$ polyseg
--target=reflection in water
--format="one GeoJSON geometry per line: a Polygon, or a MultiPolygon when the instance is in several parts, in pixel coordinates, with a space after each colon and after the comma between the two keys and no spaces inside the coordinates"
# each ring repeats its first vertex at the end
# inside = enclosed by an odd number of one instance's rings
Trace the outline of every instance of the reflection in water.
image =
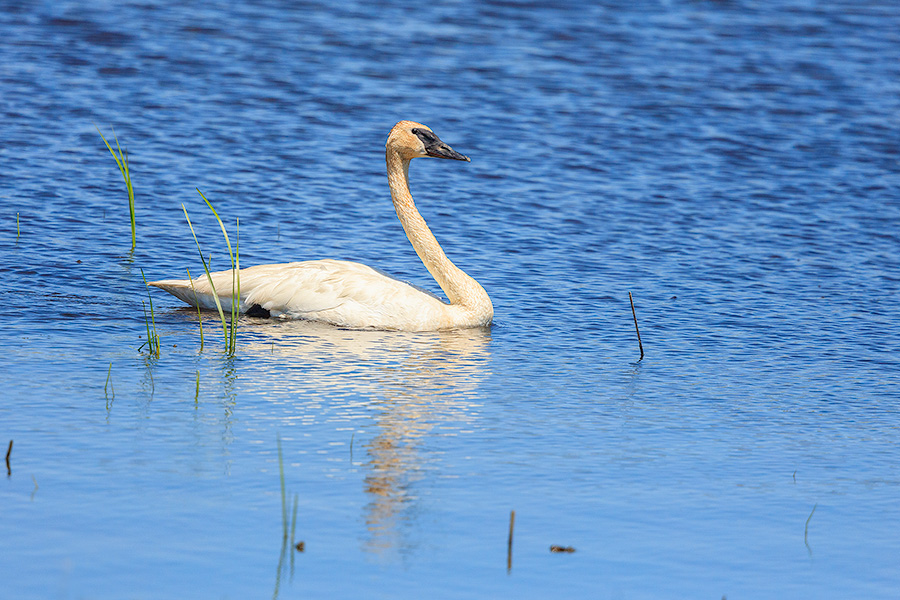
{"type": "MultiPolygon", "coordinates": [[[[233,441],[234,436],[232,428],[234,407],[235,407],[237,394],[236,389],[236,383],[238,375],[235,365],[235,356],[227,356],[222,365],[222,381],[223,387],[221,395],[224,412],[223,417],[223,427],[222,440],[225,447],[229,446],[233,441]]],[[[226,472],[230,473],[230,460],[226,464],[226,472]]],[[[199,390],[199,373],[198,375],[197,385],[199,390]]]]}
{"type": "Polygon", "coordinates": [[[808,537],[809,523],[817,507],[817,502],[813,507],[811,512],[807,519],[805,524],[804,535],[804,545],[805,543],[810,558],[812,558],[813,552],[810,545],[808,541],[808,537]]]}
{"type": "Polygon", "coordinates": [[[404,541],[403,530],[417,496],[414,485],[429,466],[421,455],[421,448],[435,428],[471,420],[476,388],[485,377],[489,355],[490,329],[421,333],[345,330],[310,322],[257,322],[250,320],[243,326],[238,356],[257,355],[261,360],[260,385],[274,392],[301,400],[307,410],[338,412],[342,418],[365,418],[366,428],[374,424],[376,433],[366,445],[364,488],[370,499],[364,515],[368,531],[364,549],[379,555],[404,550],[408,543],[404,541]]]}

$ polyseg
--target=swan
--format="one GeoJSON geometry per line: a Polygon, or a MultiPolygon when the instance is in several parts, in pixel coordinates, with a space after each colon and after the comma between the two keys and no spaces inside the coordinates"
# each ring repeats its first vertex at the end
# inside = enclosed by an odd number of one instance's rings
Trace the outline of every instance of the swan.
{"type": "MultiPolygon", "coordinates": [[[[388,180],[394,208],[408,238],[420,259],[446,295],[449,303],[423,290],[374,268],[355,262],[328,259],[255,266],[239,270],[240,312],[253,316],[320,321],[344,328],[412,331],[425,331],[487,326],[493,319],[493,307],[489,297],[482,286],[450,261],[415,206],[409,187],[408,172],[410,161],[418,157],[433,157],[470,162],[469,158],[457,152],[439,139],[428,126],[405,120],[397,123],[391,130],[386,143],[386,160],[388,180]]],[[[191,305],[213,310],[216,306],[212,288],[205,274],[193,279],[155,281],[148,283],[170,293],[191,305]]],[[[211,273],[211,279],[223,305],[231,301],[233,279],[232,270],[211,273]]]]}

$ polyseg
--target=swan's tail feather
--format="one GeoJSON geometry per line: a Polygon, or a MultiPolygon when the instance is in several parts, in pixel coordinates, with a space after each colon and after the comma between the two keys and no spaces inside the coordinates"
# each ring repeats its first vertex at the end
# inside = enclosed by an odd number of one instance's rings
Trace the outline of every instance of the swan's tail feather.
{"type": "Polygon", "coordinates": [[[173,279],[150,282],[147,284],[164,290],[190,305],[214,311],[217,307],[211,284],[208,279],[211,277],[220,301],[224,304],[230,302],[232,287],[232,271],[224,271],[210,274],[210,277],[202,275],[193,280],[187,279],[173,279]]]}
{"type": "Polygon", "coordinates": [[[190,305],[194,306],[198,306],[198,300],[201,307],[206,307],[201,294],[196,293],[192,287],[190,280],[162,280],[160,281],[148,282],[148,285],[160,288],[164,290],[190,305]]]}

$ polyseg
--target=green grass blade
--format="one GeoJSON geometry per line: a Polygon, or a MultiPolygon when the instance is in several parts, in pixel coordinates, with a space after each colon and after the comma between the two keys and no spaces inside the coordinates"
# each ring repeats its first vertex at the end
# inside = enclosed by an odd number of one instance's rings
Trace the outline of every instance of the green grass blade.
{"type": "Polygon", "coordinates": [[[197,306],[199,327],[200,327],[200,339],[201,337],[200,351],[202,352],[204,345],[204,336],[203,329],[202,314],[199,303],[196,291],[193,284],[193,280],[191,275],[189,269],[186,269],[188,276],[192,289],[197,306]]]}
{"type": "Polygon", "coordinates": [[[121,164],[123,168],[123,176],[125,180],[129,198],[129,208],[132,236],[132,250],[134,250],[136,243],[136,234],[135,211],[134,194],[130,174],[127,151],[122,151],[114,131],[115,140],[119,154],[122,158],[121,164]]]}
{"type": "Polygon", "coordinates": [[[236,350],[237,322],[240,312],[240,274],[239,251],[239,217],[236,222],[236,233],[235,256],[233,272],[233,285],[232,289],[237,291],[232,294],[231,349],[232,355],[236,350]]]}
{"type": "Polygon", "coordinates": [[[147,343],[141,346],[140,350],[145,345],[149,345],[149,352],[153,355],[153,345],[150,330],[150,322],[147,315],[146,304],[142,299],[142,305],[144,313],[147,337],[147,343]]]}
{"type": "Polygon", "coordinates": [[[132,252],[136,246],[136,233],[135,204],[133,187],[128,164],[127,153],[122,151],[114,131],[114,137],[118,154],[115,152],[98,127],[95,125],[103,141],[117,163],[126,185],[129,201],[129,209],[132,239],[132,252]]]}
{"type": "Polygon", "coordinates": [[[141,267],[140,271],[147,290],[150,308],[150,315],[152,324],[153,338],[153,343],[151,343],[150,350],[151,354],[155,354],[156,357],[159,358],[160,348],[160,339],[155,324],[155,316],[153,308],[152,299],[147,282],[141,267]]]}
{"type": "MultiPolygon", "coordinates": [[[[116,161],[124,179],[126,176],[126,172],[124,167],[120,159],[110,145],[103,135],[99,128],[95,125],[101,137],[109,151],[113,157],[116,161]]],[[[118,147],[118,141],[117,144],[118,147]]]]}
{"type": "Polygon", "coordinates": [[[226,342],[227,347],[229,337],[225,317],[218,294],[212,279],[209,268],[200,248],[198,241],[187,211],[182,203],[182,207],[188,224],[195,242],[210,285],[212,290],[214,299],[219,313],[226,342]]]}
{"type": "Polygon", "coordinates": [[[228,234],[221,219],[211,203],[202,193],[198,188],[197,190],[214,215],[219,225],[225,239],[228,248],[232,263],[232,269],[236,268],[235,267],[234,255],[228,234]]]}
{"type": "Polygon", "coordinates": [[[106,382],[104,388],[104,392],[108,397],[108,388],[112,389],[113,393],[113,399],[115,396],[114,387],[110,387],[112,361],[111,363],[110,361],[106,382]]]}
{"type": "Polygon", "coordinates": [[[205,197],[201,191],[197,188],[198,193],[203,199],[214,215],[219,225],[226,242],[231,262],[232,274],[233,274],[232,281],[231,300],[232,304],[230,330],[226,335],[227,339],[227,348],[229,354],[234,354],[236,347],[236,329],[237,321],[240,310],[240,297],[238,265],[239,258],[233,249],[226,229],[223,222],[209,200],[205,197]]]}

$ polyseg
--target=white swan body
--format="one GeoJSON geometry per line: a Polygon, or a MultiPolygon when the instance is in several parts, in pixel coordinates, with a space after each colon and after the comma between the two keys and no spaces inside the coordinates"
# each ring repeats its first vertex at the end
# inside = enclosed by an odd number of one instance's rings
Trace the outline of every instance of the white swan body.
{"type": "MultiPolygon", "coordinates": [[[[427,292],[360,263],[334,260],[320,260],[256,266],[240,270],[240,310],[253,315],[321,321],[344,327],[412,331],[420,331],[485,326],[492,322],[493,309],[490,299],[482,287],[449,260],[415,207],[408,185],[408,168],[411,158],[429,156],[469,161],[446,145],[426,126],[410,121],[400,121],[391,131],[386,144],[387,171],[394,206],[408,238],[422,261],[449,299],[446,303],[427,292]]],[[[216,307],[213,291],[205,274],[193,280],[164,280],[149,283],[171,293],[187,303],[209,309],[216,307]]],[[[211,274],[215,290],[224,306],[231,303],[233,274],[228,270],[211,274]]]]}

